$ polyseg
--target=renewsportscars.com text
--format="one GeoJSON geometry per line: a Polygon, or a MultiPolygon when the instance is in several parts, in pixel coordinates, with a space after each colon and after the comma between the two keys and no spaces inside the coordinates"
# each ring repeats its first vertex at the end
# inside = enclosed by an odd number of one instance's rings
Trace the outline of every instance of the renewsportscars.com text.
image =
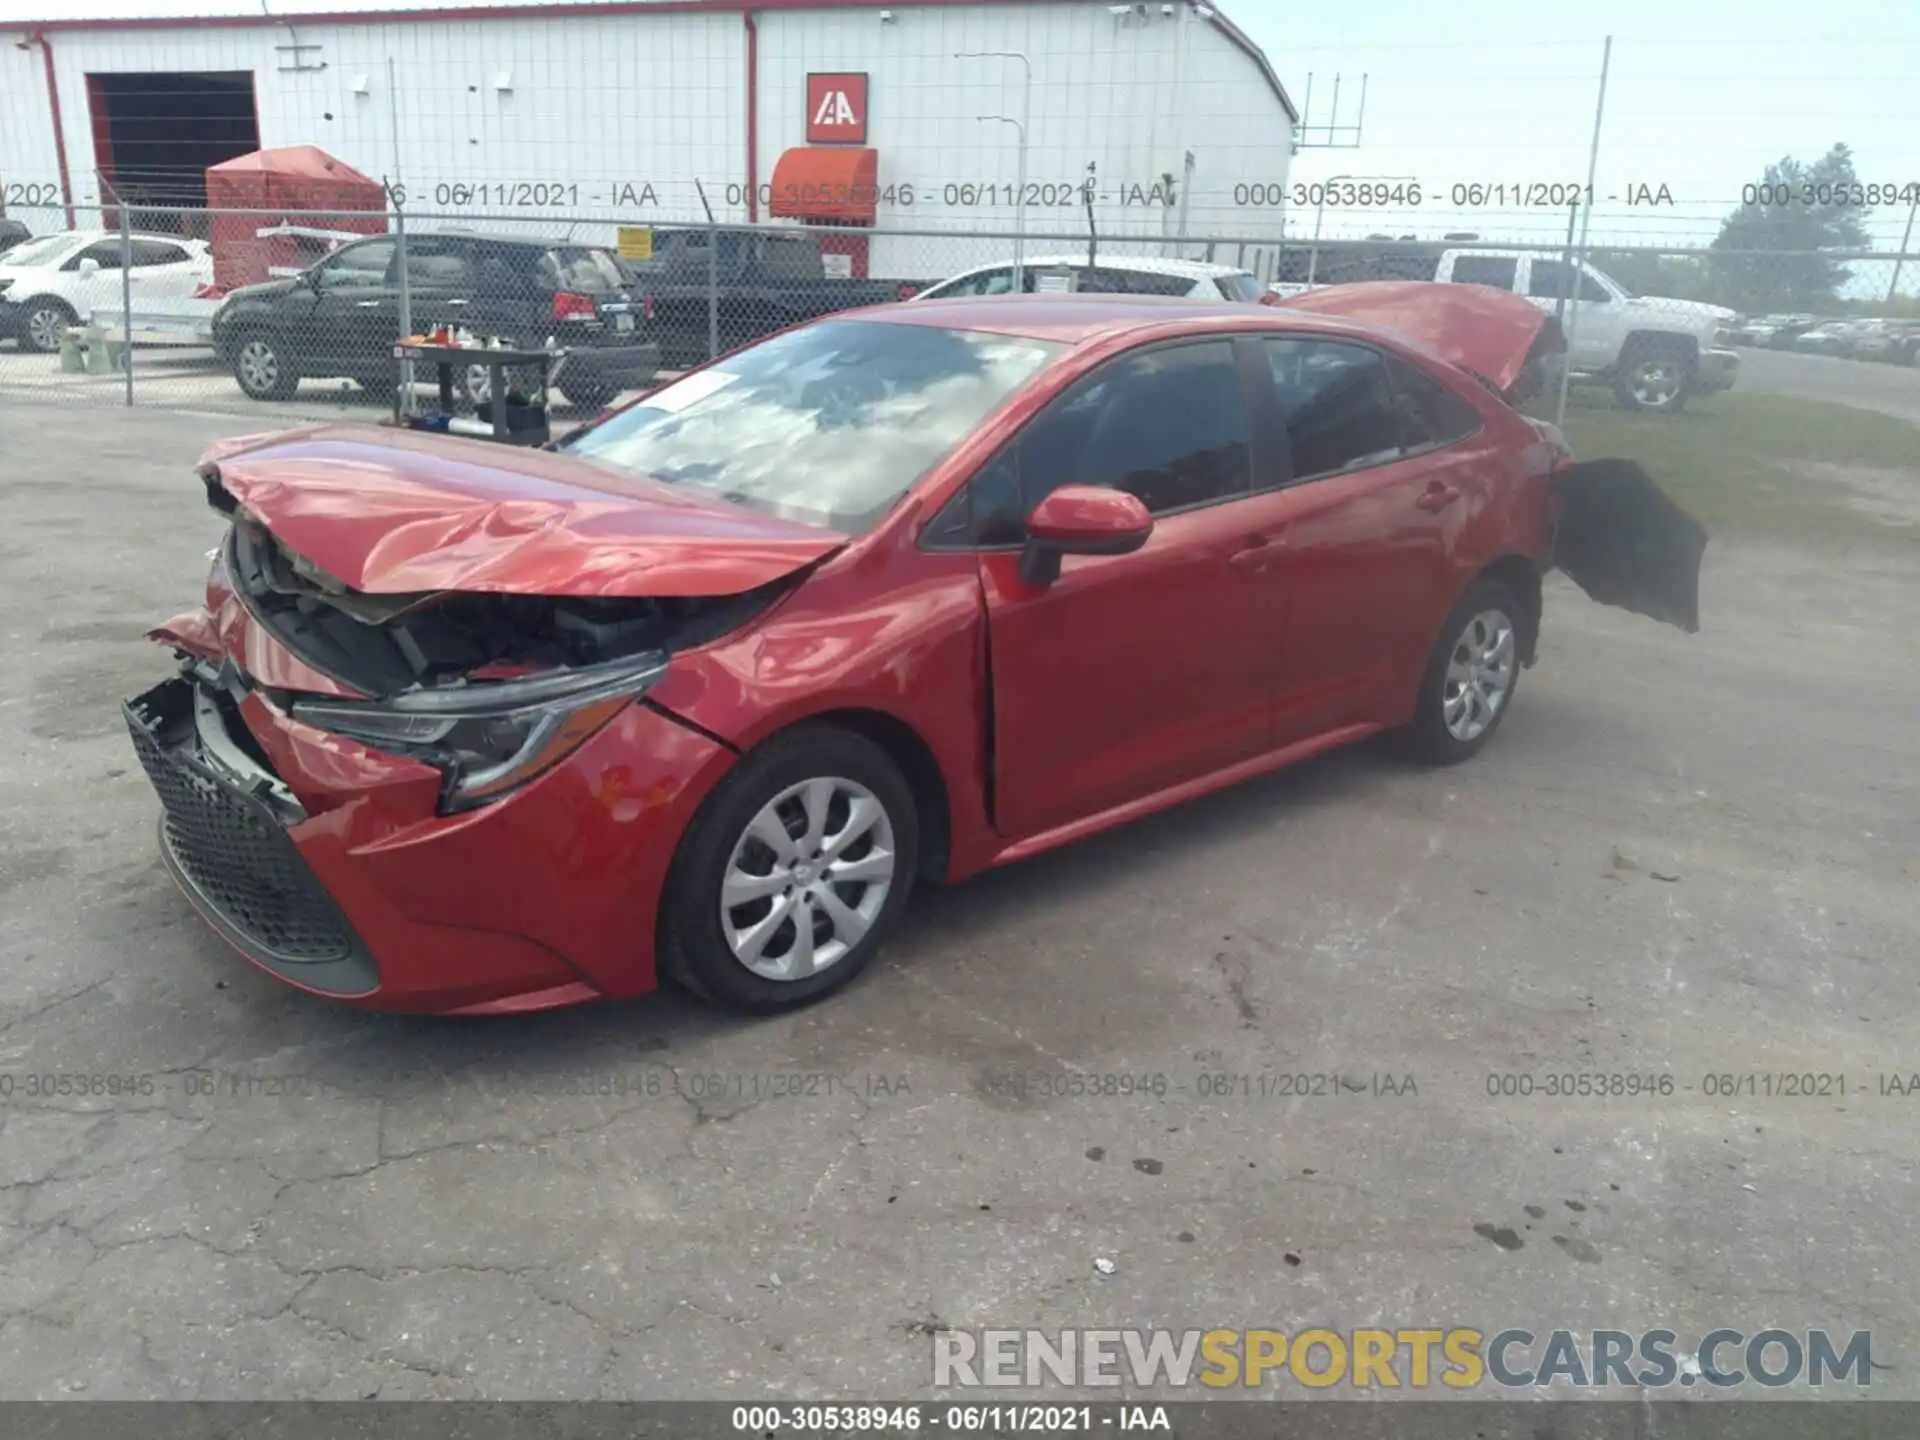
{"type": "Polygon", "coordinates": [[[933,1337],[933,1384],[939,1388],[1154,1387],[1256,1388],[1286,1382],[1310,1388],[1415,1389],[1533,1388],[1552,1385],[1636,1389],[1870,1385],[1874,1367],[1870,1331],[1717,1328],[1688,1344],[1674,1330],[1551,1330],[1415,1327],[1411,1328],[1190,1330],[1184,1331],[1127,1329],[938,1331],[933,1337]]]}

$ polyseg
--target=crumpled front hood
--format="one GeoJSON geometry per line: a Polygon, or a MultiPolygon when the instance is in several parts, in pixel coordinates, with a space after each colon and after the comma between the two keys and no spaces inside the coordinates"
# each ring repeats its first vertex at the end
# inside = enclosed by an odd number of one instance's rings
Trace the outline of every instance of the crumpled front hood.
{"type": "Polygon", "coordinates": [[[1284,307],[1345,318],[1394,330],[1504,391],[1511,388],[1534,353],[1536,341],[1548,330],[1553,348],[1565,348],[1552,316],[1518,295],[1484,286],[1421,281],[1391,281],[1332,285],[1282,300],[1284,307]]]}
{"type": "Polygon", "coordinates": [[[760,515],[699,492],[616,473],[571,457],[488,442],[341,424],[225,440],[208,447],[198,467],[289,549],[348,588],[372,595],[453,590],[581,597],[718,597],[750,591],[798,571],[843,547],[845,537],[817,527],[760,515]]]}

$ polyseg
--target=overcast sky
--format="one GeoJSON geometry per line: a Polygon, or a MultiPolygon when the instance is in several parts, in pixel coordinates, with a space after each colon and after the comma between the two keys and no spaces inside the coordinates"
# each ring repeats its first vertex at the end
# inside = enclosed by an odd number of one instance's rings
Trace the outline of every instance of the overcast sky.
{"type": "MultiPolygon", "coordinates": [[[[1293,0],[1221,0],[1224,10],[1266,50],[1299,107],[1312,74],[1312,125],[1332,123],[1332,77],[1341,73],[1341,125],[1358,121],[1358,76],[1370,77],[1358,149],[1305,149],[1293,163],[1296,182],[1336,176],[1413,176],[1447,192],[1454,182],[1584,182],[1605,35],[1614,36],[1596,183],[1595,234],[1623,242],[1706,238],[1769,162],[1787,154],[1811,161],[1839,140],[1853,147],[1860,181],[1920,185],[1920,0],[1722,0],[1608,0],[1602,4],[1544,4],[1534,0],[1370,0],[1302,5],[1293,0]],[[1605,199],[1639,184],[1670,186],[1677,207],[1633,208],[1605,199]]],[[[1490,234],[1565,233],[1565,212],[1452,215],[1427,201],[1419,230],[1471,228],[1490,234]]],[[[1903,204],[1870,213],[1867,227],[1881,245],[1897,245],[1909,212],[1903,204]]],[[[1399,229],[1361,214],[1326,215],[1328,235],[1399,229]]]]}

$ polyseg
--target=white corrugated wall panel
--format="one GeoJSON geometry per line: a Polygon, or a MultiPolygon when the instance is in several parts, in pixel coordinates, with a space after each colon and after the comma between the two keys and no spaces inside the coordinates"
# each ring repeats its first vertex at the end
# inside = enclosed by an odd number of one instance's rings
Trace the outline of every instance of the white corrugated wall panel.
{"type": "MultiPolygon", "coordinates": [[[[317,144],[376,178],[402,177],[411,210],[513,220],[546,229],[557,216],[668,222],[698,218],[697,179],[722,220],[745,218],[745,30],[738,12],[403,20],[370,24],[57,31],[53,36],[76,200],[98,198],[86,75],[101,72],[252,71],[264,145],[317,144]],[[389,93],[388,57],[400,83],[389,93]]],[[[1199,18],[1111,14],[1103,4],[901,6],[887,22],[873,9],[759,12],[758,181],[766,185],[783,150],[805,144],[805,86],[809,71],[862,70],[870,76],[869,142],[880,153],[881,227],[1012,229],[1019,142],[1013,127],[977,117],[1022,115],[1022,68],[1015,59],[957,58],[964,51],[1023,51],[1032,63],[1027,229],[1086,232],[1076,188],[1095,162],[1101,236],[1161,247],[1175,238],[1179,215],[1151,193],[1164,174],[1182,177],[1184,152],[1195,154],[1188,234],[1278,235],[1279,208],[1246,202],[1247,182],[1284,183],[1291,151],[1288,117],[1252,59],[1199,18]]],[[[0,181],[57,179],[38,53],[1,47],[0,181]]],[[[1010,242],[875,237],[873,274],[928,279],[1004,256],[1010,242]]]]}

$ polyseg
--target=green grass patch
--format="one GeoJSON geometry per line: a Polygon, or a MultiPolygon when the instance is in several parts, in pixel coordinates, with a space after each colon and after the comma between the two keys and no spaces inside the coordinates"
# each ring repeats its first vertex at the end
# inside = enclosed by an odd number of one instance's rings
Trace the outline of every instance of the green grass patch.
{"type": "Polygon", "coordinates": [[[1696,399],[1678,414],[1657,415],[1618,409],[1602,394],[1572,391],[1563,429],[1578,458],[1624,457],[1636,461],[1711,531],[1781,538],[1911,543],[1920,538],[1920,527],[1889,512],[1904,509],[1920,517],[1920,427],[1890,416],[1823,401],[1735,391],[1696,399]],[[1837,466],[1879,472],[1852,486],[1840,475],[1811,475],[1795,470],[1797,465],[1837,466]]]}

